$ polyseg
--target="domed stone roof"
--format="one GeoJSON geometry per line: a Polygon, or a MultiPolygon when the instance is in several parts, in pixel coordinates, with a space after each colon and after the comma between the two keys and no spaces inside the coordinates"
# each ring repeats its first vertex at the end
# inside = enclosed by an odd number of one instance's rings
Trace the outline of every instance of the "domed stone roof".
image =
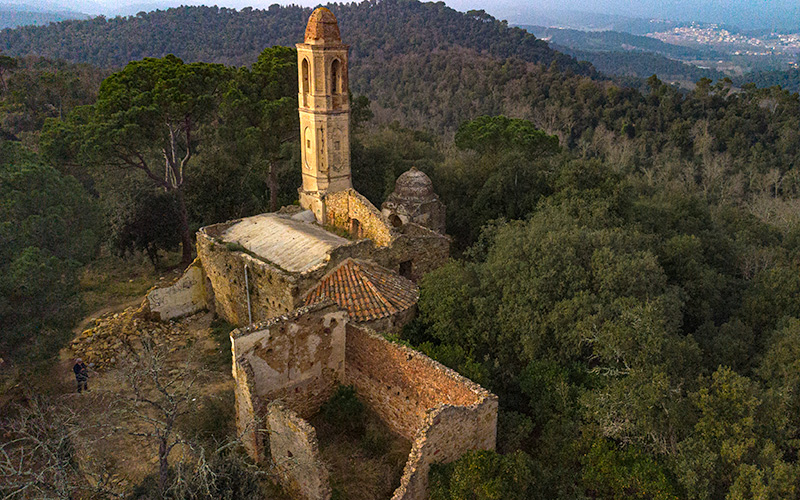
{"type": "Polygon", "coordinates": [[[432,182],[426,174],[412,166],[412,168],[400,175],[396,181],[395,189],[391,196],[395,199],[405,200],[424,201],[438,199],[434,191],[432,182]]]}
{"type": "Polygon", "coordinates": [[[340,33],[337,20],[333,13],[328,9],[324,7],[319,7],[313,11],[309,19],[305,33],[305,43],[341,43],[340,33]]]}

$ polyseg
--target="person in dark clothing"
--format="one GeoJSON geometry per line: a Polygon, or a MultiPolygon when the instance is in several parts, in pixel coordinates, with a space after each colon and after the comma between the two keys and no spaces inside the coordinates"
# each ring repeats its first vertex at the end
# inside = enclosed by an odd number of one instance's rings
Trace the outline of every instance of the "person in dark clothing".
{"type": "Polygon", "coordinates": [[[88,391],[88,378],[89,376],[87,367],[82,360],[83,359],[78,358],[75,362],[73,369],[75,376],[77,384],[77,392],[81,394],[82,389],[88,391]]]}

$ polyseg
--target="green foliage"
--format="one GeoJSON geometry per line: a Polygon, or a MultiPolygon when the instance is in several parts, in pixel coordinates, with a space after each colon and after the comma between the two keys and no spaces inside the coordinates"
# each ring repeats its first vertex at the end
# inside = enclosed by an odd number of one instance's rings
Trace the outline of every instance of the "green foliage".
{"type": "Polygon", "coordinates": [[[300,182],[298,135],[299,125],[297,110],[297,56],[295,50],[284,47],[273,47],[264,50],[250,69],[238,68],[224,84],[214,125],[204,130],[211,147],[203,150],[195,181],[188,189],[188,196],[194,217],[206,224],[277,210],[279,206],[289,204],[297,197],[296,189],[300,182]]]}
{"type": "Polygon", "coordinates": [[[372,132],[362,139],[358,137],[351,143],[351,167],[354,187],[377,206],[394,190],[396,178],[403,173],[413,167],[430,174],[437,163],[441,161],[442,155],[438,148],[436,139],[432,134],[400,127],[396,122],[388,127],[372,132]]]}
{"type": "Polygon", "coordinates": [[[584,463],[583,481],[587,489],[596,497],[607,499],[627,499],[676,500],[680,498],[664,467],[657,463],[652,456],[639,450],[629,448],[622,450],[608,440],[601,440],[592,444],[591,449],[583,459],[584,463]]]}
{"type": "Polygon", "coordinates": [[[507,454],[523,448],[531,437],[534,426],[532,419],[525,414],[510,410],[500,410],[498,417],[497,442],[497,448],[500,453],[507,454]]]}
{"type": "Polygon", "coordinates": [[[490,388],[492,384],[487,367],[478,362],[460,345],[444,344],[435,345],[430,342],[426,342],[419,345],[418,349],[426,355],[455,370],[474,381],[486,387],[490,388]]]}
{"type": "Polygon", "coordinates": [[[203,360],[208,368],[220,371],[226,371],[230,369],[231,359],[231,345],[230,334],[236,327],[220,317],[216,317],[211,323],[210,328],[212,338],[216,341],[217,345],[214,349],[206,353],[203,360]]]}
{"type": "Polygon", "coordinates": [[[349,434],[354,435],[360,434],[363,432],[366,419],[364,404],[358,399],[354,386],[338,386],[336,391],[332,397],[322,406],[321,413],[328,424],[336,427],[349,434]]]}
{"type": "Polygon", "coordinates": [[[157,268],[160,260],[159,252],[172,251],[176,250],[180,244],[179,211],[175,198],[171,193],[156,190],[149,186],[131,182],[126,189],[112,193],[105,198],[106,218],[110,232],[109,242],[121,257],[139,251],[146,253],[152,264],[157,268]]]}
{"type": "MultiPolygon", "coordinates": [[[[119,67],[134,59],[164,56],[164,47],[184,59],[215,61],[226,64],[250,64],[262,48],[277,45],[290,46],[303,39],[303,31],[312,10],[294,5],[282,7],[274,5],[267,9],[235,9],[212,7],[182,7],[156,11],[136,16],[108,19],[99,17],[86,21],[72,21],[39,28],[31,26],[3,33],[0,42],[12,56],[32,52],[55,58],[88,62],[105,67],[119,67]],[[108,40],[124,40],[144,31],[151,33],[148,38],[132,45],[108,44],[108,40]]],[[[506,57],[516,56],[530,62],[548,65],[555,61],[564,69],[576,72],[589,72],[589,67],[550,49],[546,43],[523,30],[494,19],[479,19],[465,15],[441,4],[392,0],[390,1],[331,5],[334,13],[348,34],[347,43],[353,43],[353,52],[357,54],[378,46],[388,54],[401,54],[415,51],[430,52],[445,41],[480,50],[488,50],[493,56],[506,57]]]]}
{"type": "Polygon", "coordinates": [[[432,465],[430,473],[430,500],[454,500],[466,498],[478,500],[521,500],[530,498],[530,492],[536,487],[531,481],[531,468],[530,457],[520,451],[507,455],[501,455],[491,451],[471,451],[449,465],[432,465]]]}
{"type": "Polygon", "coordinates": [[[455,135],[455,145],[462,149],[471,149],[483,154],[495,154],[512,150],[517,150],[525,156],[531,158],[544,154],[559,152],[558,138],[539,130],[529,121],[509,118],[504,116],[482,116],[461,125],[455,135]]]}
{"type": "Polygon", "coordinates": [[[0,341],[0,352],[15,357],[47,357],[61,347],[81,311],[78,289],[78,269],[95,256],[100,242],[100,214],[96,203],[90,199],[76,180],[38,162],[37,158],[20,146],[5,142],[0,145],[0,294],[0,327],[4,331],[0,341]]]}
{"type": "MultiPolygon", "coordinates": [[[[148,185],[172,192],[176,199],[175,221],[182,246],[184,264],[190,262],[192,255],[192,241],[184,192],[184,183],[190,175],[189,163],[198,146],[198,130],[211,116],[217,105],[217,89],[230,72],[224,66],[200,63],[186,64],[172,54],[160,59],[152,58],[131,62],[122,70],[106,78],[100,86],[97,103],[74,110],[64,122],[49,121],[43,134],[42,145],[51,161],[66,163],[76,162],[94,167],[93,176],[113,186],[115,178],[108,175],[108,169],[120,169],[137,173],[148,185]]],[[[162,213],[148,215],[166,218],[173,214],[162,213]]]]}

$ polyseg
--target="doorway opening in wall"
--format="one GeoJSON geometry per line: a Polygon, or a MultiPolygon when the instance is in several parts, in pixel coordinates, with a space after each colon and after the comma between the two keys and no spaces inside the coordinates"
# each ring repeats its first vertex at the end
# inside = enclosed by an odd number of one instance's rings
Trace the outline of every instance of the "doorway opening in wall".
{"type": "Polygon", "coordinates": [[[350,233],[353,238],[361,238],[362,234],[361,233],[361,229],[360,222],[356,219],[351,219],[350,222],[350,233]]]}
{"type": "Polygon", "coordinates": [[[412,279],[413,267],[413,262],[410,260],[406,261],[400,262],[399,270],[399,274],[404,277],[408,279],[412,279]]]}

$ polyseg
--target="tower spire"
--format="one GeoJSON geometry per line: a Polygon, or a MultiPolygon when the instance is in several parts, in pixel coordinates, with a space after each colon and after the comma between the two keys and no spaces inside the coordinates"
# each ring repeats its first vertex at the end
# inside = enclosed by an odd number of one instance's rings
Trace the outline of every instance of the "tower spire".
{"type": "Polygon", "coordinates": [[[303,184],[299,191],[301,206],[313,211],[318,221],[323,222],[324,212],[324,198],[326,194],[351,188],[350,147],[350,111],[348,77],[348,56],[349,46],[342,44],[337,20],[331,11],[324,7],[318,7],[310,16],[306,30],[304,43],[297,44],[299,79],[299,109],[303,184]]]}

